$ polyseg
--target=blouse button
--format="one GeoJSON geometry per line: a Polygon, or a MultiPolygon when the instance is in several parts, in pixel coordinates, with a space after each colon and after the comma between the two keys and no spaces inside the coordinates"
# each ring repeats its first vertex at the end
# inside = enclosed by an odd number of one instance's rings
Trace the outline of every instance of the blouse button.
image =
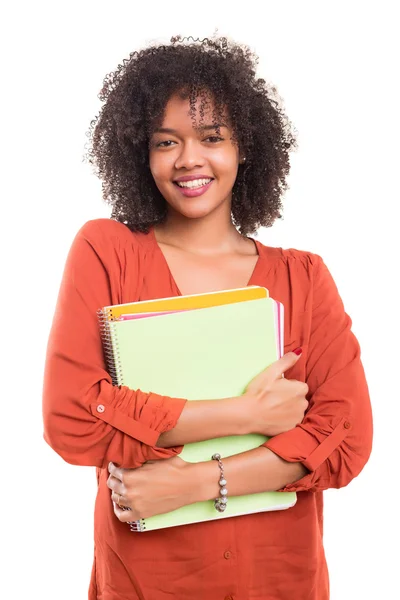
{"type": "Polygon", "coordinates": [[[97,406],[97,412],[102,413],[106,410],[105,409],[104,405],[101,404],[97,406]]]}
{"type": "Polygon", "coordinates": [[[225,559],[230,559],[231,557],[231,553],[230,551],[226,551],[224,554],[225,559]]]}
{"type": "Polygon", "coordinates": [[[234,600],[233,596],[231,595],[227,595],[229,596],[226,596],[224,600],[234,600]]]}
{"type": "Polygon", "coordinates": [[[351,425],[349,421],[345,421],[343,426],[344,426],[345,429],[350,429],[351,425]]]}

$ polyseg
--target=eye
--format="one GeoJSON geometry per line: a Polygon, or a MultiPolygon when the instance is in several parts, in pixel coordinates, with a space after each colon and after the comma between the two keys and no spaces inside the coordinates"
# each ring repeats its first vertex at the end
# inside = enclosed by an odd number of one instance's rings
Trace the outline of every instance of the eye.
{"type": "Polygon", "coordinates": [[[209,136],[207,139],[206,137],[204,141],[211,140],[215,140],[211,143],[215,143],[219,141],[223,141],[224,138],[216,136],[209,136]]]}
{"type": "MultiPolygon", "coordinates": [[[[166,140],[156,143],[155,144],[156,147],[165,148],[171,147],[171,144],[177,143],[171,140],[166,140]]],[[[223,141],[224,138],[217,136],[210,136],[202,140],[206,142],[209,141],[212,143],[218,143],[219,141],[223,141]]]]}
{"type": "Polygon", "coordinates": [[[155,144],[157,148],[158,147],[170,147],[165,144],[174,143],[172,140],[165,140],[167,141],[163,141],[155,144]]]}

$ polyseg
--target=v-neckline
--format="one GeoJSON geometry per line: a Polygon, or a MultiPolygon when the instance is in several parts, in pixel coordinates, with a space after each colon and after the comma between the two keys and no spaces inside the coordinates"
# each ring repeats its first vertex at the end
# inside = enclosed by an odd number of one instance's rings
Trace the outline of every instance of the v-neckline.
{"type": "MultiPolygon", "coordinates": [[[[168,272],[171,281],[173,285],[178,296],[183,296],[177,284],[164,253],[161,248],[159,244],[155,235],[154,227],[151,227],[149,232],[155,248],[162,260],[168,272]]],[[[247,283],[244,287],[248,287],[256,284],[252,282],[254,282],[260,266],[262,258],[262,254],[261,245],[259,241],[251,237],[247,236],[246,237],[252,240],[255,245],[257,252],[258,257],[252,272],[249,279],[247,283]]],[[[225,291],[223,290],[217,290],[220,291],[225,291]]]]}

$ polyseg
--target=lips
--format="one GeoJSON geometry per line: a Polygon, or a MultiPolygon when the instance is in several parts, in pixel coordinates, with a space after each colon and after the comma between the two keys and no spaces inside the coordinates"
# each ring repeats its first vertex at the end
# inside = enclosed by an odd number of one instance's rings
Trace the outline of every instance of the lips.
{"type": "Polygon", "coordinates": [[[199,187],[193,188],[180,187],[177,183],[174,183],[175,187],[178,189],[181,194],[187,197],[196,197],[201,195],[205,193],[213,183],[213,179],[206,184],[199,187]]]}
{"type": "Polygon", "coordinates": [[[191,189],[195,189],[200,188],[208,184],[213,180],[209,178],[205,179],[200,179],[192,180],[187,182],[183,182],[175,183],[176,186],[177,184],[180,188],[191,189]]]}
{"type": "Polygon", "coordinates": [[[204,174],[195,174],[197,175],[192,175],[182,176],[173,180],[174,183],[181,182],[191,181],[199,179],[214,179],[214,178],[208,175],[204,174]]]}

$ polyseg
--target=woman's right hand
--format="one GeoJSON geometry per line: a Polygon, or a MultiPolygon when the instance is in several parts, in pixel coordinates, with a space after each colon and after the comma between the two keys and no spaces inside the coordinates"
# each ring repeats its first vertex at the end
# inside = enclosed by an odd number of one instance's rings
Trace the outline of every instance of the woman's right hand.
{"type": "Polygon", "coordinates": [[[251,432],[265,435],[269,437],[285,432],[293,428],[303,420],[308,404],[306,397],[309,390],[307,383],[282,377],[283,373],[295,365],[300,357],[293,352],[289,352],[272,364],[253,379],[247,387],[244,395],[251,404],[246,411],[252,422],[251,432]]]}

